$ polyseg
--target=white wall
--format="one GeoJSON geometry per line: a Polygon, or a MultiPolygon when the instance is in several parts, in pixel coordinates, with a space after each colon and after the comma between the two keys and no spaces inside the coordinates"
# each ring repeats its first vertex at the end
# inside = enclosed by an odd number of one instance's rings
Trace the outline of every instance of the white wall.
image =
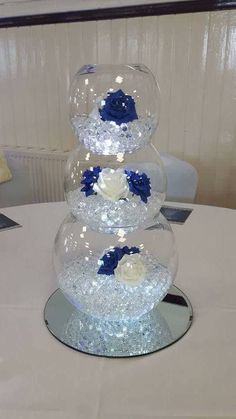
{"type": "Polygon", "coordinates": [[[194,164],[200,175],[198,202],[236,207],[236,149],[235,126],[236,76],[236,11],[221,11],[221,12],[189,14],[102,21],[0,29],[0,145],[52,150],[69,150],[74,144],[74,138],[68,123],[67,92],[71,78],[77,69],[85,63],[104,63],[141,62],[149,66],[158,79],[161,90],[162,108],[160,126],[154,141],[160,151],[168,151],[194,164]]]}

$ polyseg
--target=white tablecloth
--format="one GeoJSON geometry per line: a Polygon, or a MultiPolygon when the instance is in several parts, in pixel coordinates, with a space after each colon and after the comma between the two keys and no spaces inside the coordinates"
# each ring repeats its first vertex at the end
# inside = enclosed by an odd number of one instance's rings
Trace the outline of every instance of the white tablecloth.
{"type": "Polygon", "coordinates": [[[145,357],[130,359],[106,359],[89,356],[69,349],[52,337],[44,325],[43,311],[46,300],[57,287],[52,265],[51,251],[58,226],[67,212],[65,203],[52,203],[10,208],[1,211],[21,224],[23,228],[0,232],[0,265],[1,269],[0,292],[0,419],[103,419],[200,418],[236,418],[236,337],[235,333],[236,311],[236,212],[232,210],[201,206],[193,206],[194,210],[184,226],[173,225],[179,253],[179,269],[175,283],[187,294],[192,303],[194,311],[194,321],[190,330],[179,342],[164,350],[145,357]]]}

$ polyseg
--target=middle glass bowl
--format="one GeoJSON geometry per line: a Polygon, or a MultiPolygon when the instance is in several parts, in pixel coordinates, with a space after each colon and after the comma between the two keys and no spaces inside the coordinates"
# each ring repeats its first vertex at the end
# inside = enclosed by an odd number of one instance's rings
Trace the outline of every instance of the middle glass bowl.
{"type": "Polygon", "coordinates": [[[127,232],[132,231],[138,228],[145,228],[155,223],[155,219],[165,199],[166,189],[166,177],[160,156],[152,144],[142,149],[140,149],[134,153],[119,153],[116,155],[94,155],[81,146],[70,153],[66,166],[64,187],[66,199],[70,210],[77,220],[88,225],[91,229],[102,232],[111,233],[115,232],[119,228],[123,229],[127,232]]]}

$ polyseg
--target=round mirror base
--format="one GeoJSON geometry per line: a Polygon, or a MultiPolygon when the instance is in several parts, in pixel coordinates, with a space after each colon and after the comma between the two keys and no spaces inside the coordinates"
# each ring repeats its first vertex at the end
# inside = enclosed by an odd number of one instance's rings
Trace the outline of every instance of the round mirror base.
{"type": "Polygon", "coordinates": [[[47,327],[54,337],[67,346],[73,349],[87,354],[99,356],[116,358],[140,356],[149,354],[158,351],[167,347],[178,341],[188,330],[192,324],[193,314],[191,303],[182,291],[175,286],[172,286],[164,300],[148,313],[137,319],[116,321],[105,320],[96,318],[88,315],[80,311],[68,301],[59,288],[51,295],[46,304],[44,311],[44,319],[47,327]]]}

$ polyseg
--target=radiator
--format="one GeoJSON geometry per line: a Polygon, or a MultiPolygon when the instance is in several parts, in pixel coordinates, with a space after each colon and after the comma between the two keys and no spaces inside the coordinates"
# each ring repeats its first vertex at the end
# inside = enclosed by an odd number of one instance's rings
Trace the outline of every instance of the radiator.
{"type": "Polygon", "coordinates": [[[0,199],[1,207],[6,206],[33,203],[57,201],[61,201],[64,200],[64,192],[63,185],[65,164],[69,153],[52,151],[51,152],[30,150],[26,149],[5,149],[5,155],[13,177],[12,181],[2,184],[0,188],[0,199]]]}

